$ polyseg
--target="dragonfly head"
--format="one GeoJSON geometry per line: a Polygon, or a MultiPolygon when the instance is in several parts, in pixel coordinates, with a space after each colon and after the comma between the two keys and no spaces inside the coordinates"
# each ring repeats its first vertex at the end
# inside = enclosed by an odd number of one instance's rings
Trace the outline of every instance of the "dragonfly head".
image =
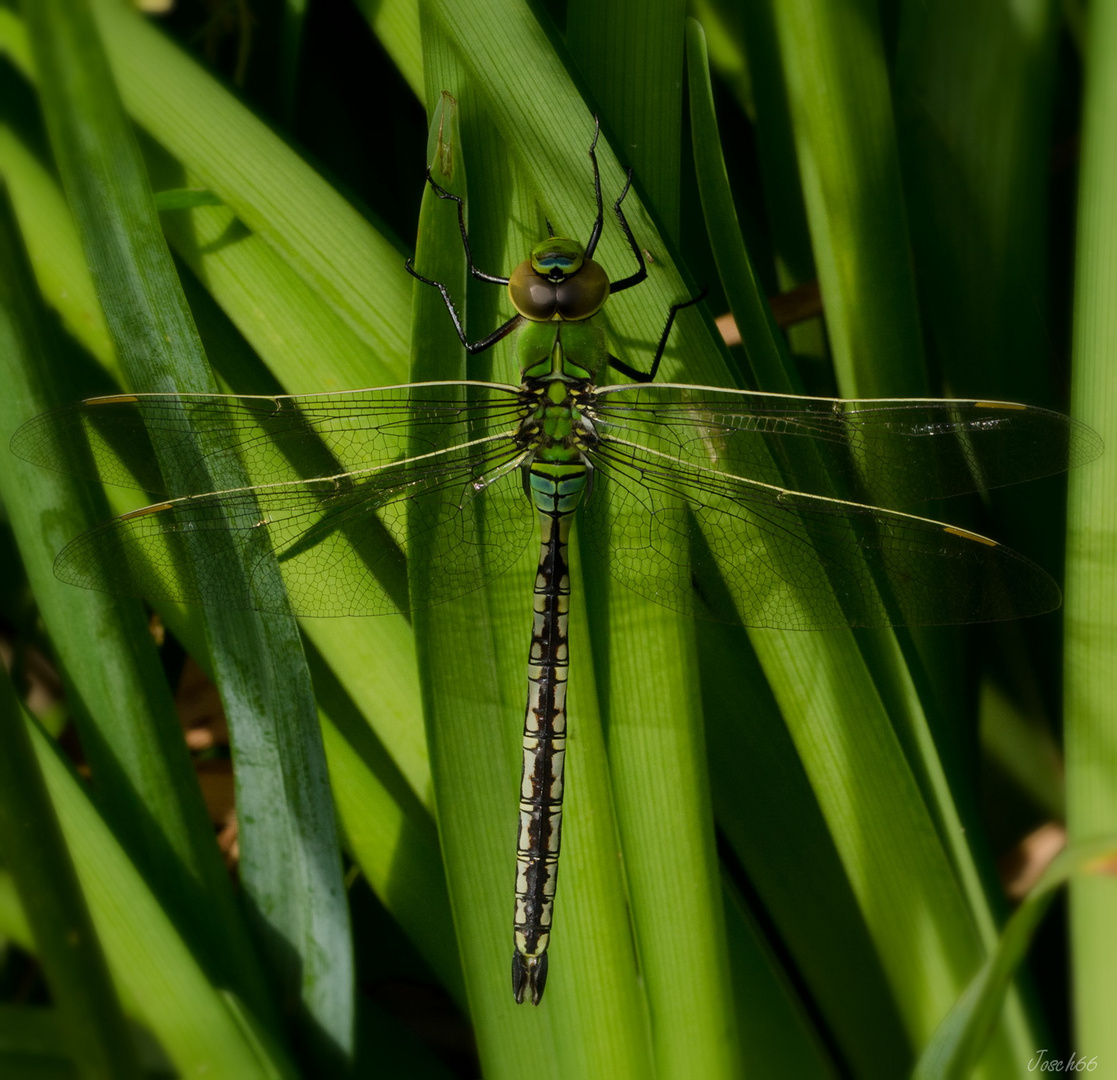
{"type": "Polygon", "coordinates": [[[600,310],[609,295],[609,280],[603,269],[595,262],[585,256],[585,249],[578,241],[561,237],[550,237],[533,247],[530,258],[518,266],[510,277],[508,287],[511,302],[519,314],[534,322],[563,321],[582,321],[590,318],[600,310]]]}

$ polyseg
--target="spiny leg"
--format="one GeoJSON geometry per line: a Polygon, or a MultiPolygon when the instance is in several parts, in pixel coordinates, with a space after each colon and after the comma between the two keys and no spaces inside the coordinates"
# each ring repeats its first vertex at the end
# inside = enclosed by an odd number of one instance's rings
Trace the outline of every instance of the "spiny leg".
{"type": "Polygon", "coordinates": [[[651,367],[648,372],[641,372],[610,354],[608,361],[610,367],[637,382],[646,383],[653,381],[663,356],[675,318],[680,311],[696,304],[705,297],[707,291],[704,287],[693,298],[674,304],[670,307],[665,325],[658,342],[651,367]]]}
{"type": "Polygon", "coordinates": [[[585,249],[585,258],[592,258],[600,238],[603,226],[603,203],[599,167],[596,155],[596,148],[600,131],[600,119],[594,114],[595,129],[589,152],[593,171],[596,211],[593,228],[585,249]]]}
{"type": "Polygon", "coordinates": [[[428,168],[427,175],[427,182],[440,198],[452,201],[456,204],[459,227],[464,249],[467,259],[469,272],[474,277],[485,282],[503,285],[508,285],[508,278],[487,274],[476,267],[473,260],[467,229],[464,220],[464,201],[462,197],[447,190],[435,182],[428,168]]]}
{"type": "MultiPolygon", "coordinates": [[[[707,293],[703,288],[694,298],[672,305],[658,343],[650,371],[646,373],[641,372],[613,356],[609,356],[608,363],[617,371],[639,382],[649,382],[654,379],[663,356],[673,323],[678,312],[699,302],[707,293]]],[[[622,204],[631,187],[632,172],[629,168],[625,185],[615,202],[613,208],[621,229],[638,264],[638,269],[636,273],[615,283],[610,283],[610,294],[614,294],[644,282],[647,277],[646,261],[642,250],[637,243],[623,210],[622,204]]],[[[593,169],[597,213],[593,230],[585,251],[587,258],[591,258],[599,240],[603,223],[603,208],[599,168],[596,156],[596,147],[600,130],[599,120],[595,114],[595,132],[589,151],[593,169]]]]}
{"type": "Polygon", "coordinates": [[[623,189],[614,204],[613,208],[619,224],[628,242],[630,248],[638,264],[638,269],[636,273],[615,283],[611,283],[610,292],[615,293],[625,290],[641,283],[646,280],[647,274],[646,262],[642,251],[635,239],[633,233],[622,208],[622,204],[630,189],[632,181],[632,171],[630,167],[627,171],[627,178],[623,189]]]}
{"type": "MultiPolygon", "coordinates": [[[[468,354],[474,355],[484,351],[517,329],[524,321],[522,315],[514,315],[493,332],[476,342],[469,342],[464,327],[448,289],[444,283],[426,277],[415,270],[410,258],[405,261],[405,269],[414,277],[425,284],[438,289],[449,313],[458,336],[468,354]]],[[[464,202],[461,197],[444,189],[433,179],[428,169],[427,180],[440,199],[449,199],[456,204],[459,227],[469,271],[473,277],[484,282],[508,286],[508,279],[483,272],[475,266],[464,220],[464,202]]]]}
{"type": "Polygon", "coordinates": [[[450,316],[455,329],[463,346],[469,355],[475,355],[484,351],[517,329],[526,320],[519,314],[513,316],[489,335],[473,343],[469,342],[459,315],[447,287],[442,283],[419,274],[407,259],[405,266],[410,274],[423,283],[438,289],[450,316]]]}
{"type": "MultiPolygon", "coordinates": [[[[632,180],[632,171],[628,168],[626,182],[613,207],[620,226],[638,263],[637,273],[610,285],[610,293],[622,291],[644,281],[647,275],[646,265],[643,253],[636,241],[622,208],[622,204],[630,189],[632,180]]],[[[600,129],[599,121],[595,114],[595,132],[589,151],[593,168],[594,186],[597,210],[593,229],[589,241],[586,246],[586,258],[592,258],[600,237],[603,226],[603,205],[599,167],[596,155],[596,147],[600,129]]]]}

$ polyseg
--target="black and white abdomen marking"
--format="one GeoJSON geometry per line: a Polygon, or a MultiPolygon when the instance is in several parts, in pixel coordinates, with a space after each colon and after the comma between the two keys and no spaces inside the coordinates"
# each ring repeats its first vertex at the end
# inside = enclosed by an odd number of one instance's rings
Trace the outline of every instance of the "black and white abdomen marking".
{"type": "Polygon", "coordinates": [[[535,462],[529,473],[530,492],[540,515],[541,550],[533,597],[533,626],[529,662],[529,688],[524,727],[514,926],[515,951],[512,964],[513,992],[518,1003],[527,995],[538,1005],[546,982],[547,956],[560,850],[566,729],[566,695],[568,664],[568,623],[570,584],[567,554],[572,515],[586,487],[586,471],[583,464],[535,462]]]}

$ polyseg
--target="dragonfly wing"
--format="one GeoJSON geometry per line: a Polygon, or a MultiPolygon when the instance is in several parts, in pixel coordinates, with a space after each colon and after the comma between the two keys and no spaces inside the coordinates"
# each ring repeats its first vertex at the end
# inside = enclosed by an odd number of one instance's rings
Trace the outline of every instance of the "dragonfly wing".
{"type": "Polygon", "coordinates": [[[109,521],[77,538],[58,555],[57,576],[73,584],[124,595],[317,616],[375,615],[438,603],[473,590],[512,564],[533,531],[533,517],[516,482],[504,476],[523,454],[510,439],[493,437],[424,456],[407,458],[377,470],[192,496],[160,503],[109,521]],[[425,581],[420,598],[409,598],[405,551],[420,536],[429,536],[428,550],[439,572],[425,581]],[[274,572],[273,557],[279,562],[285,592],[274,572]],[[239,570],[238,547],[248,575],[239,570]]]}
{"type": "Polygon", "coordinates": [[[196,462],[181,480],[180,494],[211,492],[210,470],[220,476],[224,459],[236,460],[251,485],[267,485],[376,468],[410,455],[461,445],[483,432],[512,427],[517,419],[516,387],[479,383],[435,383],[297,396],[243,396],[192,394],[117,395],[91,399],[35,417],[17,431],[11,443],[14,454],[38,465],[119,485],[157,492],[169,490],[158,468],[155,445],[171,460],[196,462]]]}
{"type": "Polygon", "coordinates": [[[621,582],[638,593],[674,609],[751,626],[790,629],[825,629],[846,626],[933,625],[984,621],[1049,611],[1060,604],[1059,590],[1044,571],[1007,548],[972,533],[918,517],[800,493],[669,459],[623,443],[607,442],[593,451],[594,487],[584,512],[586,541],[621,582]]]}
{"type": "Polygon", "coordinates": [[[793,481],[798,489],[892,507],[1038,478],[1090,461],[1101,452],[1101,440],[1091,428],[1055,411],[1000,402],[938,399],[855,400],[803,397],[669,384],[609,387],[598,391],[591,415],[601,435],[635,443],[690,464],[786,488],[793,481]]]}

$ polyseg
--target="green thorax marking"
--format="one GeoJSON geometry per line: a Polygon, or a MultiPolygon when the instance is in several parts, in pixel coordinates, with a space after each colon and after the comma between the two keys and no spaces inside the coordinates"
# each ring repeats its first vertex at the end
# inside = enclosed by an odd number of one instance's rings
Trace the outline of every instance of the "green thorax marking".
{"type": "Polygon", "coordinates": [[[582,449],[596,441],[595,433],[583,413],[592,391],[592,382],[576,367],[572,367],[563,349],[564,335],[549,327],[552,343],[545,363],[541,362],[533,368],[525,368],[521,401],[525,410],[519,431],[520,444],[533,450],[533,463],[577,464],[582,467],[582,449]]]}
{"type": "Polygon", "coordinates": [[[591,382],[606,355],[604,330],[601,326],[589,321],[569,322],[557,321],[553,322],[526,322],[518,332],[515,344],[515,356],[521,370],[521,379],[525,381],[536,379],[556,379],[566,381],[591,382]]]}
{"type": "Polygon", "coordinates": [[[597,441],[595,434],[583,411],[592,392],[591,374],[602,355],[603,340],[600,328],[579,324],[553,324],[527,323],[516,343],[519,358],[524,365],[522,399],[526,411],[518,433],[522,445],[531,450],[530,463],[525,471],[525,490],[539,511],[546,513],[572,513],[583,496],[587,474],[583,450],[597,441]],[[573,362],[565,345],[573,336],[577,355],[586,357],[587,368],[573,362]]]}
{"type": "Polygon", "coordinates": [[[564,237],[551,237],[533,247],[530,258],[518,266],[509,279],[508,290],[512,303],[524,321],[517,334],[514,351],[521,371],[525,414],[518,433],[521,444],[532,453],[524,478],[525,490],[540,512],[547,514],[572,514],[584,492],[588,476],[582,449],[596,441],[596,435],[582,413],[597,370],[606,357],[604,331],[591,321],[608,298],[610,286],[607,275],[597,263],[587,257],[581,243],[564,237]]]}

